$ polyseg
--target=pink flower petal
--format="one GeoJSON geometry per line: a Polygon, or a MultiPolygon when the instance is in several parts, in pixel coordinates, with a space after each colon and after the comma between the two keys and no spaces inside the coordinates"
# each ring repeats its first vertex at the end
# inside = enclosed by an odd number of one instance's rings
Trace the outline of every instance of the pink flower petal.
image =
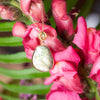
{"type": "Polygon", "coordinates": [[[96,60],[94,64],[93,63],[93,67],[90,73],[89,77],[96,81],[100,84],[100,55],[96,60]]]}
{"type": "Polygon", "coordinates": [[[25,49],[26,55],[28,59],[32,59],[32,56],[34,51],[28,47],[25,47],[25,49]]]}
{"type": "Polygon", "coordinates": [[[57,79],[58,76],[56,75],[52,75],[54,76],[51,76],[45,80],[44,84],[47,85],[51,84],[55,79],[57,79]]]}
{"type": "Polygon", "coordinates": [[[66,88],[58,83],[53,83],[56,85],[51,86],[57,89],[53,90],[50,91],[50,92],[46,97],[47,100],[81,100],[78,94],[72,91],[67,90],[66,88]],[[55,87],[55,86],[56,86],[57,87],[55,87]]]}
{"type": "Polygon", "coordinates": [[[79,61],[80,63],[80,58],[74,49],[70,46],[68,48],[63,51],[55,53],[54,56],[54,58],[56,62],[66,60],[73,63],[74,64],[78,67],[79,61]]]}
{"type": "Polygon", "coordinates": [[[68,90],[71,90],[77,93],[83,93],[83,87],[80,81],[80,79],[77,73],[77,72],[74,67],[71,63],[64,61],[60,61],[62,62],[57,62],[54,67],[53,70],[52,68],[50,72],[51,76],[50,77],[46,79],[47,85],[49,82],[49,84],[53,82],[54,81],[55,82],[59,82],[63,84],[68,90]]]}
{"type": "MultiPolygon", "coordinates": [[[[57,74],[57,75],[63,75],[68,72],[70,74],[69,72],[75,72],[76,71],[74,67],[73,64],[70,63],[66,61],[60,61],[60,62],[55,63],[55,65],[53,69],[51,69],[50,73],[51,73],[51,75],[57,74]]],[[[68,75],[66,74],[66,75],[68,75]]],[[[73,75],[73,74],[72,74],[73,75]]],[[[73,76],[72,77],[73,77],[73,76]]],[[[69,78],[68,78],[69,79],[69,78]]]]}
{"type": "Polygon", "coordinates": [[[96,48],[99,52],[100,50],[100,30],[96,31],[95,35],[96,33],[96,41],[94,42],[95,50],[96,48]]]}
{"type": "Polygon", "coordinates": [[[45,45],[49,47],[49,48],[55,52],[65,50],[65,48],[62,44],[60,40],[56,38],[52,39],[51,38],[47,38],[45,41],[45,45]]]}
{"type": "Polygon", "coordinates": [[[16,22],[13,27],[12,34],[13,32],[13,36],[15,36],[23,38],[25,34],[26,29],[25,25],[20,22],[16,22]]]}
{"type": "Polygon", "coordinates": [[[0,14],[3,9],[5,7],[2,5],[0,5],[0,14]]]}
{"type": "Polygon", "coordinates": [[[42,22],[43,17],[44,18],[44,22],[48,21],[47,20],[47,19],[44,8],[42,1],[43,0],[21,0],[20,2],[22,10],[24,13],[30,16],[37,22],[42,22]],[[43,15],[43,16],[42,17],[42,15],[43,15]]]}
{"type": "Polygon", "coordinates": [[[73,42],[74,43],[80,48],[84,50],[86,50],[88,45],[87,34],[87,27],[85,19],[83,17],[79,17],[78,20],[78,27],[77,25],[78,30],[76,34],[75,35],[73,42]]]}
{"type": "Polygon", "coordinates": [[[60,81],[67,89],[75,92],[81,94],[79,93],[83,93],[83,86],[80,81],[80,79],[78,75],[79,74],[77,74],[73,76],[73,78],[70,77],[72,76],[69,76],[71,79],[64,79],[67,77],[62,77],[59,79],[59,83],[60,81]]]}
{"type": "Polygon", "coordinates": [[[23,12],[28,12],[31,4],[31,0],[20,0],[21,7],[23,12]]]}

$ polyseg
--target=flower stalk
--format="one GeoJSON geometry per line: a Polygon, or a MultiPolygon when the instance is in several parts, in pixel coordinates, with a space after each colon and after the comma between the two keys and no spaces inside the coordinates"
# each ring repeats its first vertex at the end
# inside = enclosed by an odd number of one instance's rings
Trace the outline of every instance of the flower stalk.
{"type": "Polygon", "coordinates": [[[82,76],[83,76],[87,83],[90,88],[89,90],[90,94],[91,92],[96,94],[95,95],[96,100],[100,100],[100,97],[97,90],[96,81],[95,83],[92,79],[88,78],[88,74],[86,70],[84,68],[83,69],[81,65],[79,69],[79,70],[82,76]]]}

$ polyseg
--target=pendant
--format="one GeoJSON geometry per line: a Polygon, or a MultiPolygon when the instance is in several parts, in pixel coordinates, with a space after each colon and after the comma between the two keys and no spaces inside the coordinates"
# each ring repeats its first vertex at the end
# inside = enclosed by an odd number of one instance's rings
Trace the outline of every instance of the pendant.
{"type": "Polygon", "coordinates": [[[38,46],[35,50],[32,57],[32,62],[35,68],[40,71],[46,72],[50,70],[53,66],[53,58],[51,53],[48,47],[41,45],[42,46],[38,46]]]}

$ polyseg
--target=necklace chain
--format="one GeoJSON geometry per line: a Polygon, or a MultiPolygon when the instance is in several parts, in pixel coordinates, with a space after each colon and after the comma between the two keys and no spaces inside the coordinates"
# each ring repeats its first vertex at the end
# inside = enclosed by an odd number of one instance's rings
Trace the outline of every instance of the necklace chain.
{"type": "MultiPolygon", "coordinates": [[[[47,35],[44,31],[44,17],[43,12],[44,14],[43,10],[43,8],[41,14],[42,12],[42,32],[39,33],[39,38],[41,41],[42,46],[44,43],[45,38],[46,40],[47,35]]],[[[43,6],[43,1],[41,0],[42,4],[43,6]]]]}
{"type": "MultiPolygon", "coordinates": [[[[33,21],[33,25],[34,23],[38,28],[40,32],[39,33],[38,38],[40,39],[41,43],[42,46],[44,43],[44,41],[47,37],[47,35],[44,31],[44,13],[42,8],[41,14],[42,12],[41,16],[42,14],[42,31],[41,31],[36,23],[38,23],[33,21]]],[[[42,7],[43,5],[44,7],[43,2],[42,0],[41,0],[42,7]]]]}

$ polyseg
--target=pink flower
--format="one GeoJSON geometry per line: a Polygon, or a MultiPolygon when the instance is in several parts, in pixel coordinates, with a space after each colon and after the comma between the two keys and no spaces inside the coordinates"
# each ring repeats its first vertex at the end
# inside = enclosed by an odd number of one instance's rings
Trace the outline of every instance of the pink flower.
{"type": "Polygon", "coordinates": [[[81,100],[78,94],[65,88],[60,82],[58,82],[60,83],[56,82],[52,85],[51,90],[49,93],[48,95],[47,93],[46,100],[81,100]]]}
{"type": "MultiPolygon", "coordinates": [[[[15,24],[13,28],[13,35],[15,36],[22,37],[23,39],[23,43],[27,57],[30,59],[31,59],[34,51],[36,47],[40,45],[41,42],[38,37],[39,33],[42,32],[42,25],[43,27],[42,23],[33,24],[29,26],[27,26],[27,29],[22,23],[19,22],[15,23],[15,24]]],[[[44,31],[47,35],[47,37],[44,41],[44,44],[49,47],[49,49],[53,52],[55,52],[60,51],[65,49],[63,45],[60,41],[61,40],[57,39],[57,34],[55,30],[55,28],[54,30],[51,26],[44,24],[44,31]]]]}
{"type": "Polygon", "coordinates": [[[42,22],[42,17],[43,17],[45,22],[47,21],[47,18],[45,13],[44,8],[42,1],[43,0],[20,0],[21,7],[23,12],[28,15],[32,17],[35,21],[40,22],[42,22]],[[43,16],[42,15],[43,13],[43,16]]]}
{"type": "Polygon", "coordinates": [[[83,90],[83,87],[80,81],[77,71],[78,64],[80,60],[79,56],[77,54],[74,49],[70,46],[66,49],[66,50],[55,53],[54,52],[54,57],[55,63],[54,61],[54,66],[50,71],[51,76],[48,78],[46,80],[44,84],[49,85],[47,84],[52,84],[50,83],[57,81],[55,82],[59,82],[61,83],[69,90],[73,91],[77,93],[81,93],[83,92],[82,88],[83,90]]]}
{"type": "Polygon", "coordinates": [[[73,25],[72,20],[67,14],[67,12],[66,1],[64,0],[52,0],[52,10],[53,14],[57,27],[58,30],[61,36],[64,35],[66,37],[70,36],[74,33],[73,29],[73,25]]]}
{"type": "Polygon", "coordinates": [[[96,81],[97,82],[98,82],[100,88],[100,55],[96,60],[93,65],[93,67],[90,73],[89,77],[96,81]]]}
{"type": "Polygon", "coordinates": [[[95,60],[100,54],[100,31],[96,31],[96,29],[92,28],[88,28],[87,30],[87,27],[85,19],[82,17],[81,17],[78,19],[77,32],[74,38],[73,43],[74,43],[82,50],[84,55],[85,63],[88,64],[92,63],[93,64],[95,60]]]}
{"type": "Polygon", "coordinates": [[[14,18],[14,12],[11,11],[9,6],[6,6],[0,5],[0,16],[2,19],[11,20],[15,20],[17,18],[14,18]]]}

